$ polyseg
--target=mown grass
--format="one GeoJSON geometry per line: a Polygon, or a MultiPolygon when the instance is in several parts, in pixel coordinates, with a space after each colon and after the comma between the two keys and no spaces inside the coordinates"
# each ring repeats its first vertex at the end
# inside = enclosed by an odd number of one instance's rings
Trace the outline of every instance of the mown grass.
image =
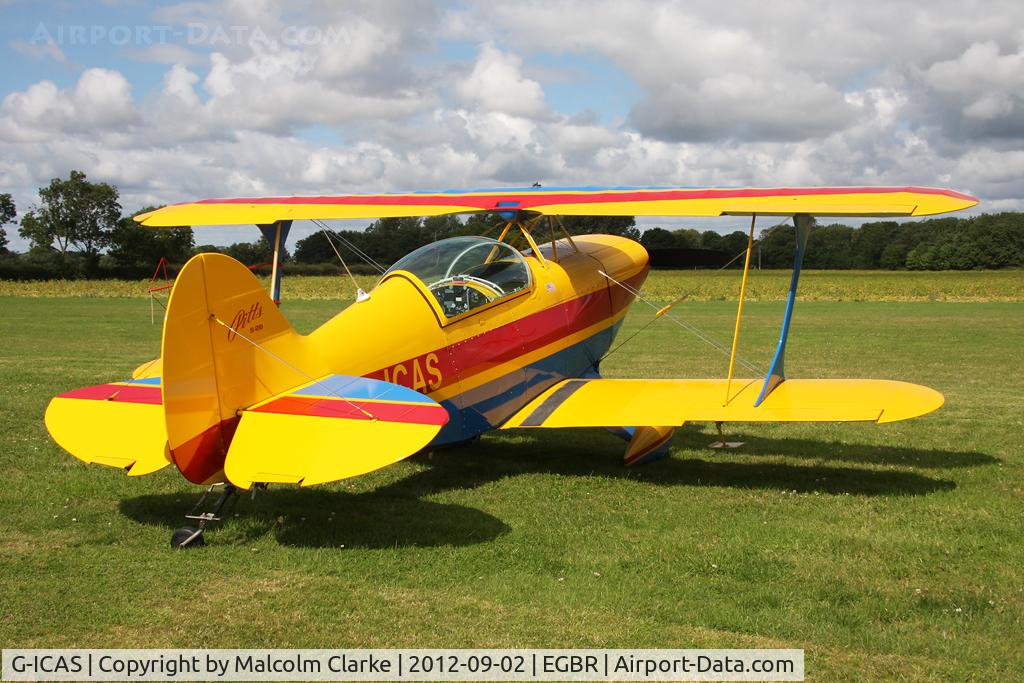
{"type": "MultiPolygon", "coordinates": [[[[0,642],[6,647],[52,646],[355,647],[417,646],[804,647],[809,680],[1018,680],[1024,670],[1023,412],[1024,305],[1017,303],[804,302],[797,310],[787,367],[793,376],[886,377],[924,383],[945,392],[948,404],[930,417],[889,425],[735,426],[730,432],[747,446],[725,453],[705,449],[713,434],[708,425],[689,425],[676,433],[671,458],[633,471],[621,467],[622,443],[600,430],[499,432],[473,446],[424,454],[366,477],[308,490],[280,487],[239,502],[227,524],[208,535],[210,545],[199,552],[172,552],[167,540],[199,493],[171,470],[140,479],[77,462],[49,441],[41,420],[46,401],[61,390],[120,377],[157,352],[160,326],[150,324],[148,303],[134,299],[4,298],[0,300],[0,466],[0,642]]],[[[659,321],[604,361],[609,376],[722,376],[726,359],[670,322],[659,321]]],[[[759,368],[768,363],[782,304],[748,303],[741,353],[759,368]]],[[[730,333],[734,306],[725,302],[684,302],[673,313],[724,340],[730,333]]],[[[337,310],[336,301],[290,301],[283,309],[301,330],[308,330],[337,310]]],[[[647,322],[652,313],[641,304],[629,315],[621,340],[647,322]]]]}
{"type": "MultiPolygon", "coordinates": [[[[1024,301],[1024,270],[954,272],[864,271],[804,271],[801,282],[801,297],[805,300],[836,301],[1024,301]]],[[[682,271],[652,270],[644,289],[646,297],[663,303],[685,295],[690,301],[732,301],[738,296],[739,271],[682,271]]],[[[119,298],[125,297],[148,298],[149,281],[103,280],[55,280],[51,281],[0,281],[0,296],[119,298]]],[[[283,287],[287,298],[294,300],[331,300],[348,299],[354,297],[354,286],[346,276],[292,276],[286,278],[283,287]]],[[[756,301],[777,301],[785,298],[790,276],[786,270],[752,271],[748,288],[749,299],[756,301]]],[[[355,276],[359,286],[369,291],[377,279],[370,276],[355,276]]]]}

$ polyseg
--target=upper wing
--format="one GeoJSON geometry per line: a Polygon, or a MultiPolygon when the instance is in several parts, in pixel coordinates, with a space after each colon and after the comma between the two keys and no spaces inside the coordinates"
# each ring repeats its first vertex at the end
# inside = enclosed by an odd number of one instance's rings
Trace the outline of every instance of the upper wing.
{"type": "Polygon", "coordinates": [[[733,380],[730,395],[726,402],[726,380],[572,379],[556,384],[509,419],[501,428],[546,427],[677,426],[687,421],[774,422],[855,421],[892,422],[926,414],[939,408],[944,400],[942,394],[923,386],[896,381],[860,379],[793,379],[784,381],[757,407],[753,407],[762,385],[762,380],[733,380]]]}
{"type": "Polygon", "coordinates": [[[329,375],[297,389],[274,396],[243,411],[226,456],[225,473],[233,484],[246,489],[254,483],[298,483],[305,486],[352,477],[378,469],[414,454],[430,442],[449,418],[446,409],[428,397],[406,387],[367,378],[329,375]]]}
{"type": "Polygon", "coordinates": [[[421,216],[488,211],[530,211],[548,215],[645,216],[791,215],[801,213],[822,216],[922,216],[964,209],[977,204],[976,198],[946,189],[912,187],[694,188],[621,188],[587,187],[583,188],[519,188],[368,195],[211,199],[168,206],[135,217],[136,221],[151,227],[198,225],[266,224],[284,220],[313,219],[347,219],[421,216]]]}

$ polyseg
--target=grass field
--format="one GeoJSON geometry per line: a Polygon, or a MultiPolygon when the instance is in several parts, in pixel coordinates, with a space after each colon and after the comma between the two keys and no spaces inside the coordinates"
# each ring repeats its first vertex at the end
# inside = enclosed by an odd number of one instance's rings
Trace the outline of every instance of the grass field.
{"type": "MultiPolygon", "coordinates": [[[[112,646],[293,647],[804,647],[809,680],[1019,680],[1024,673],[1024,410],[1024,314],[1020,273],[936,274],[841,274],[878,284],[878,278],[905,278],[894,297],[988,300],[974,303],[928,302],[806,301],[797,310],[786,369],[798,377],[884,377],[928,384],[946,394],[947,404],[931,417],[889,425],[735,426],[746,447],[725,454],[704,448],[713,439],[709,425],[688,425],[675,436],[671,458],[631,471],[620,466],[623,444],[601,430],[508,432],[485,436],[478,445],[421,455],[366,477],[307,490],[280,487],[239,503],[233,516],[195,553],[169,550],[169,536],[200,493],[171,470],[131,481],[118,471],[81,465],[47,437],[41,418],[49,397],[63,390],[120,377],[157,352],[160,334],[143,299],[0,297],[0,463],[0,642],[5,647],[112,646]]],[[[727,359],[669,322],[657,322],[605,361],[608,376],[722,376],[727,359]]],[[[768,363],[783,304],[756,300],[749,305],[741,353],[759,368],[768,363]]],[[[735,307],[725,301],[682,303],[678,316],[728,340],[735,307]]],[[[292,301],[283,308],[299,329],[307,331],[338,309],[333,301],[292,301]]],[[[651,312],[638,304],[619,339],[646,323],[651,312]]],[[[860,298],[822,277],[820,287],[842,300],[860,298]]],[[[661,274],[654,274],[653,299],[661,296],[661,274]]]]}

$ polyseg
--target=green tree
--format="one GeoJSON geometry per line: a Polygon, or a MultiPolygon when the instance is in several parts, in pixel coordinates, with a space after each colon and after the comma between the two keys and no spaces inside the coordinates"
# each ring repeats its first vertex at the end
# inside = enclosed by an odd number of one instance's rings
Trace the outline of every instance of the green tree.
{"type": "Polygon", "coordinates": [[[16,209],[15,204],[10,194],[5,193],[0,195],[0,253],[7,253],[7,248],[8,240],[3,226],[13,221],[16,215],[16,209]]]}
{"type": "Polygon", "coordinates": [[[431,238],[423,229],[423,219],[416,217],[381,218],[370,224],[364,232],[364,247],[360,247],[373,259],[386,267],[421,246],[430,242],[431,238]]]}
{"type": "MultiPolygon", "coordinates": [[[[310,264],[330,262],[337,259],[326,236],[322,232],[318,231],[297,241],[295,245],[293,255],[296,262],[310,264]]],[[[336,239],[336,231],[329,231],[332,239],[336,239]]]]}
{"type": "Polygon", "coordinates": [[[914,248],[907,242],[902,240],[898,240],[890,243],[884,248],[880,256],[879,264],[882,268],[892,270],[904,268],[907,264],[907,258],[910,251],[914,248]]]}
{"type": "Polygon", "coordinates": [[[331,242],[321,231],[314,233],[298,241],[295,246],[293,257],[296,262],[311,264],[328,263],[337,264],[338,258],[334,248],[340,253],[350,267],[356,263],[365,263],[364,259],[354,251],[350,244],[365,252],[367,248],[365,232],[351,230],[339,231],[328,230],[331,242]],[[335,244],[333,249],[331,243],[335,244]]]}
{"type": "Polygon", "coordinates": [[[421,230],[423,235],[429,240],[427,243],[450,237],[468,234],[473,234],[466,231],[465,223],[456,215],[452,214],[447,215],[431,216],[423,218],[421,230]]]}
{"type": "Polygon", "coordinates": [[[925,270],[930,269],[934,258],[934,251],[933,247],[921,244],[907,252],[904,261],[905,267],[910,270],[925,270]]]}
{"type": "Polygon", "coordinates": [[[675,235],[671,232],[661,227],[654,227],[646,230],[642,233],[640,241],[643,246],[647,249],[663,249],[678,247],[675,235]]]}
{"type": "Polygon", "coordinates": [[[759,238],[761,251],[761,263],[764,268],[784,268],[791,267],[793,263],[793,257],[796,243],[795,236],[795,228],[788,222],[775,225],[762,231],[759,238]]]}
{"type": "MultiPolygon", "coordinates": [[[[273,248],[270,242],[262,237],[253,242],[244,242],[234,243],[227,247],[218,250],[228,255],[247,266],[257,266],[273,262],[273,248]]],[[[289,257],[286,251],[282,256],[282,262],[289,257]]]]}
{"type": "MultiPolygon", "coordinates": [[[[144,266],[155,267],[161,257],[174,264],[182,264],[190,257],[195,247],[192,227],[166,228],[144,228],[129,217],[124,217],[118,221],[108,235],[108,253],[119,266],[144,266]]],[[[157,207],[146,207],[132,215],[153,211],[157,207]]]]}
{"type": "Polygon", "coordinates": [[[976,252],[977,267],[986,268],[1019,267],[1024,265],[1024,214],[1014,213],[983,214],[970,219],[961,236],[972,243],[976,252]]]}
{"type": "Polygon", "coordinates": [[[469,215],[464,222],[463,234],[474,235],[482,235],[487,234],[495,238],[500,231],[500,226],[502,226],[507,222],[498,214],[487,212],[478,212],[469,215]]]}
{"type": "Polygon", "coordinates": [[[701,235],[699,231],[691,228],[685,228],[672,231],[675,241],[675,246],[681,248],[691,248],[689,249],[701,248],[701,235]]]}
{"type": "Polygon", "coordinates": [[[808,238],[807,250],[804,262],[804,266],[808,268],[815,268],[848,269],[853,267],[852,250],[852,243],[854,228],[839,224],[831,224],[813,228],[808,238]]]}
{"type": "Polygon", "coordinates": [[[899,224],[893,221],[866,222],[853,233],[851,241],[851,263],[853,268],[872,269],[881,267],[882,255],[885,250],[899,230],[899,224]]]}
{"type": "Polygon", "coordinates": [[[732,257],[746,250],[748,243],[748,233],[741,231],[735,231],[721,237],[720,250],[732,257]]]}
{"type": "Polygon", "coordinates": [[[723,251],[723,236],[717,232],[712,230],[704,230],[700,235],[698,246],[703,249],[718,251],[723,251]]]}
{"type": "Polygon", "coordinates": [[[121,218],[121,207],[118,201],[118,189],[108,183],[89,183],[84,173],[72,169],[68,179],[53,178],[49,185],[39,190],[40,204],[24,215],[19,233],[36,247],[51,248],[55,246],[63,258],[71,248],[76,248],[88,257],[97,258],[100,248],[105,245],[110,232],[121,218]]]}

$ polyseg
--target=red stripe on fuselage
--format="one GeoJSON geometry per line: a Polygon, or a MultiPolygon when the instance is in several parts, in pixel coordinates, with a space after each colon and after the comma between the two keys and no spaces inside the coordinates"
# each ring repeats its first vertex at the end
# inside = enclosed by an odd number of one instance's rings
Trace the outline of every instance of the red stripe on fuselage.
{"type": "Polygon", "coordinates": [[[161,390],[160,386],[103,384],[76,389],[57,396],[61,398],[70,398],[96,400],[109,400],[115,402],[123,402],[157,405],[162,404],[161,390]]]}
{"type": "Polygon", "coordinates": [[[287,395],[250,410],[254,412],[365,420],[371,419],[366,413],[381,421],[413,424],[436,425],[442,426],[448,422],[448,412],[438,404],[410,404],[351,400],[291,395],[287,395]]]}
{"type": "MultiPolygon", "coordinates": [[[[632,303],[633,296],[616,285],[612,285],[612,292],[606,287],[550,307],[480,334],[370,373],[366,377],[388,381],[418,390],[426,389],[412,385],[412,376],[407,372],[400,377],[386,373],[398,365],[411,367],[415,364],[425,365],[427,356],[433,355],[437,358],[446,386],[487,371],[611,318],[632,303]]],[[[649,272],[646,267],[623,282],[629,286],[640,287],[649,272]]]]}

